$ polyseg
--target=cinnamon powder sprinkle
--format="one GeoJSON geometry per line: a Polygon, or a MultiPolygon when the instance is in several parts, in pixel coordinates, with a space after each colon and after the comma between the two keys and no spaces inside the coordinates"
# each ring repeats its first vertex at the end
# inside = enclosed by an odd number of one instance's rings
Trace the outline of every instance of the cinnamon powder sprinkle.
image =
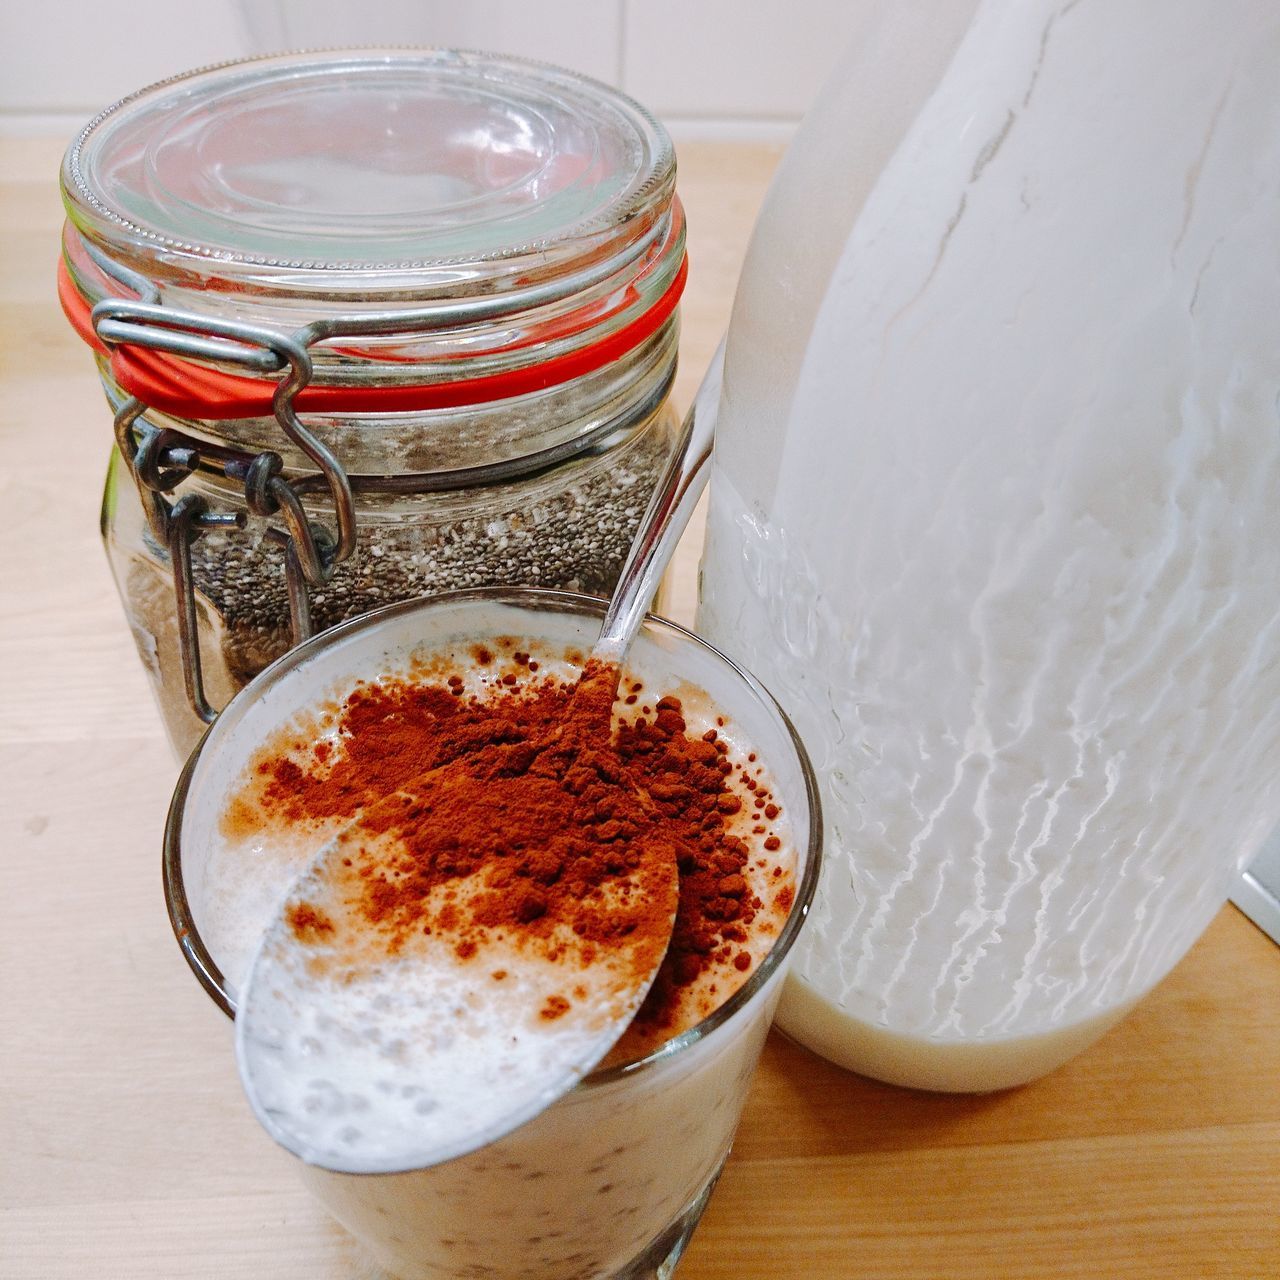
{"type": "Polygon", "coordinates": [[[297,938],[304,943],[314,944],[334,934],[334,924],[326,913],[309,903],[302,902],[293,904],[287,908],[285,918],[287,925],[297,938]]]}
{"type": "MultiPolygon", "coordinates": [[[[393,865],[362,869],[360,912],[386,935],[391,951],[412,933],[455,932],[460,914],[449,899],[449,886],[477,876],[482,889],[468,901],[469,925],[454,946],[460,958],[472,957],[488,936],[549,940],[567,925],[579,944],[581,963],[589,963],[595,949],[653,932],[664,939],[670,911],[657,923],[653,895],[615,891],[618,885],[643,884],[644,858],[673,859],[680,879],[676,919],[662,964],[634,1026],[651,1037],[672,1024],[682,991],[710,969],[742,975],[754,961],[742,945],[763,903],[748,892],[749,846],[734,833],[734,817],[743,808],[719,734],[689,736],[680,699],[664,696],[646,716],[610,727],[611,683],[603,703],[581,695],[586,687],[532,674],[536,665],[521,651],[520,679],[502,675],[468,697],[456,675],[443,682],[390,679],[357,687],[341,707],[331,753],[264,754],[257,761],[253,790],[264,817],[291,822],[358,817],[361,829],[394,835],[398,855],[393,865]]],[[[287,921],[302,942],[320,942],[334,924],[313,906],[298,904],[287,921]]],[[[539,1012],[550,1021],[571,1007],[563,997],[551,997],[539,1012]]],[[[789,886],[782,884],[770,905],[789,911],[789,886]]],[[[493,652],[478,646],[475,661],[491,665],[493,652]]]]}
{"type": "Polygon", "coordinates": [[[553,995],[548,997],[539,1014],[543,1020],[555,1020],[564,1015],[570,1008],[570,1002],[561,995],[553,995]]]}

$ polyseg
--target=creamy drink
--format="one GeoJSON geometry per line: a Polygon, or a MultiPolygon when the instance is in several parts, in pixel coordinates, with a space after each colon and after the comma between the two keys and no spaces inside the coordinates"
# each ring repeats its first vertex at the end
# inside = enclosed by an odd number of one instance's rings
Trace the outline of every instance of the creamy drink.
{"type": "MultiPolygon", "coordinates": [[[[687,753],[688,769],[721,778],[714,806],[723,821],[714,857],[736,860],[701,872],[681,859],[681,908],[702,883],[701,911],[678,916],[669,959],[640,1015],[603,1067],[533,1119],[467,1155],[406,1173],[355,1176],[304,1165],[304,1177],[320,1199],[397,1276],[589,1277],[627,1275],[634,1264],[654,1266],[683,1247],[724,1159],[776,998],[782,965],[815,877],[804,766],[777,711],[732,689],[742,677],[684,633],[646,629],[628,661],[615,718],[632,727],[638,752],[687,753]]],[[[412,724],[412,689],[428,688],[457,702],[532,699],[574,678],[594,619],[535,615],[485,602],[458,623],[461,637],[431,636],[420,607],[357,660],[327,641],[301,678],[310,696],[297,700],[284,679],[262,690],[194,772],[183,804],[181,861],[193,926],[233,1001],[253,959],[254,948],[303,861],[350,816],[316,816],[323,807],[306,780],[354,791],[360,745],[412,724]],[[307,817],[293,803],[306,794],[318,802],[307,817]],[[367,718],[354,730],[353,705],[367,718]]],[[[661,803],[664,783],[650,788],[661,803]]]]}
{"type": "Polygon", "coordinates": [[[802,128],[765,205],[743,275],[729,338],[698,630],[762,677],[797,722],[822,780],[829,842],[823,884],[778,1016],[782,1029],[841,1064],[896,1083],[961,1091],[1002,1088],[1044,1073],[1101,1034],[1168,972],[1223,904],[1239,870],[1280,817],[1280,318],[1279,9],[1262,1],[1120,0],[1107,4],[998,0],[918,7],[885,2],[802,128]]]}

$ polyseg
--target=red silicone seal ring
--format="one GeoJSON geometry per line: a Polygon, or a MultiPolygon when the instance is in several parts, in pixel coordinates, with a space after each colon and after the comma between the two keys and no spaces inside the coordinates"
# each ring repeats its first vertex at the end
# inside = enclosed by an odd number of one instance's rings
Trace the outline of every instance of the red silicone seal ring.
{"type": "MultiPolygon", "coordinates": [[[[455,381],[411,385],[363,386],[307,386],[297,394],[296,409],[321,414],[401,412],[462,407],[517,397],[563,384],[615,362],[658,330],[675,310],[687,281],[687,255],[669,286],[650,308],[604,339],[558,357],[515,370],[455,381]]],[[[275,382],[236,375],[163,352],[124,343],[109,350],[93,330],[89,303],[73,282],[63,260],[58,261],[58,294],[64,313],[80,337],[97,352],[109,355],[112,376],[119,387],[149,406],[178,417],[204,419],[272,417],[275,382]]]]}

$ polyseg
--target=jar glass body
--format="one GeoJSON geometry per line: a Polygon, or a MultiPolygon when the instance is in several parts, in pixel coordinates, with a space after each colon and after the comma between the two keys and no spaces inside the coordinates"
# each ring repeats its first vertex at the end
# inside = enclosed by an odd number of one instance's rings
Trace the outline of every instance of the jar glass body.
{"type": "MultiPolygon", "coordinates": [[[[604,447],[563,461],[535,475],[480,487],[412,494],[356,494],[357,550],[311,598],[312,621],[318,630],[382,605],[443,590],[490,585],[542,586],[609,595],[679,425],[673,407],[665,400],[604,447]]],[[[282,548],[267,535],[276,522],[249,513],[242,488],[216,474],[195,473],[175,493],[204,496],[211,509],[243,515],[244,527],[206,532],[190,548],[203,677],[208,699],[216,709],[293,643],[282,548]]],[[[113,451],[104,496],[101,531],[140,658],[149,673],[167,732],[176,750],[185,756],[206,728],[191,706],[184,680],[173,575],[168,549],[153,535],[132,479],[117,451],[113,451]]],[[[310,516],[325,518],[324,498],[319,494],[310,516]]]]}

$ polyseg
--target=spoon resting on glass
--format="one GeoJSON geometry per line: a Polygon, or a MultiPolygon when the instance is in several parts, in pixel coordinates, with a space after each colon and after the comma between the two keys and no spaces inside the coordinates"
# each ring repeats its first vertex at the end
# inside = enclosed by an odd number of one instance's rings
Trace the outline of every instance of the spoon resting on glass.
{"type": "MultiPolygon", "coordinates": [[[[706,483],[723,368],[723,343],[708,371],[640,525],[602,625],[563,721],[544,742],[523,745],[519,772],[492,755],[482,775],[455,762],[429,771],[365,809],[354,823],[318,850],[291,886],[256,952],[237,1005],[236,1052],[242,1082],[257,1117],[276,1141],[310,1164],[350,1173],[394,1172],[429,1166],[485,1145],[531,1118],[573,1087],[605,1056],[635,1016],[659,969],[671,935],[678,900],[678,873],[671,847],[635,839],[625,860],[599,845],[599,875],[591,875],[592,841],[575,828],[577,781],[593,740],[607,737],[622,664],[665,567],[706,483]],[[551,911],[524,921],[519,903],[494,891],[493,860],[477,854],[481,844],[502,859],[511,840],[573,850],[590,886],[562,917],[551,911]],[[478,834],[476,849],[457,848],[462,816],[478,834]],[[607,922],[608,945],[600,944],[582,920],[607,922]],[[381,909],[392,900],[412,908],[389,913],[381,909]]],[[[643,827],[643,799],[623,789],[609,803],[640,806],[632,816],[643,827]]]]}

